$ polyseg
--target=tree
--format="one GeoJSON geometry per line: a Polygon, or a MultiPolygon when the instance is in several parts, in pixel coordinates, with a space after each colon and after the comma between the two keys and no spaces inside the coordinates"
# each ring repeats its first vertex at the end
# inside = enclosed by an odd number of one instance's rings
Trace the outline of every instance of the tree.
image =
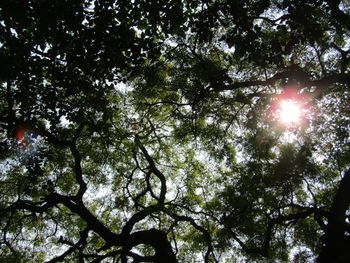
{"type": "Polygon", "coordinates": [[[349,54],[350,7],[347,1],[312,0],[188,1],[150,1],[64,0],[36,1],[1,0],[0,5],[1,110],[0,119],[1,153],[0,196],[1,262],[271,262],[349,262],[349,202],[350,167],[349,54]],[[300,123],[280,123],[278,103],[285,98],[298,101],[303,105],[300,123]]]}

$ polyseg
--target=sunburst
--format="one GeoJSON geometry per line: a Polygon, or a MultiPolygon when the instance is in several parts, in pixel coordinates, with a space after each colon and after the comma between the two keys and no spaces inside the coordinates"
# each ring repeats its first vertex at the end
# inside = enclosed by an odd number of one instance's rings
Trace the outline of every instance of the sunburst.
{"type": "Polygon", "coordinates": [[[297,101],[291,100],[283,100],[279,102],[278,117],[280,121],[280,122],[287,126],[291,126],[300,124],[301,123],[303,114],[302,107],[297,101]]]}

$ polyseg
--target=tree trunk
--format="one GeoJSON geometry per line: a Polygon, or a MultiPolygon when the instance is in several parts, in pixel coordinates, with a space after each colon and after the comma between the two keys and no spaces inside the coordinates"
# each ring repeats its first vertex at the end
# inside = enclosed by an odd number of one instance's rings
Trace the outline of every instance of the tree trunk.
{"type": "Polygon", "coordinates": [[[328,218],[328,223],[323,246],[320,254],[317,260],[317,263],[350,263],[350,245],[349,238],[345,236],[345,214],[349,207],[350,201],[350,168],[345,174],[341,181],[333,201],[328,218]]]}

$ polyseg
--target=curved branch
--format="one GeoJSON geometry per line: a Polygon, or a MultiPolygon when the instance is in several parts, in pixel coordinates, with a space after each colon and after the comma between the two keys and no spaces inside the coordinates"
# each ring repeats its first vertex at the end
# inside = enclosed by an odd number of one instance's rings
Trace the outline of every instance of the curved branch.
{"type": "Polygon", "coordinates": [[[111,231],[92,214],[85,206],[81,200],[77,200],[73,196],[73,198],[65,196],[56,193],[49,196],[50,199],[53,199],[60,203],[64,205],[72,212],[78,215],[87,223],[89,228],[98,234],[104,239],[106,243],[112,244],[116,243],[121,243],[120,236],[116,234],[111,231]]]}
{"type": "Polygon", "coordinates": [[[178,262],[175,255],[173,251],[170,243],[167,238],[166,232],[156,229],[151,229],[149,230],[135,232],[130,235],[128,239],[128,244],[132,247],[141,244],[147,244],[152,246],[155,250],[154,259],[153,263],[162,263],[166,262],[171,263],[176,263],[178,262]]]}
{"type": "Polygon", "coordinates": [[[160,192],[159,201],[158,199],[159,204],[164,205],[166,192],[167,192],[166,181],[164,174],[158,170],[152,157],[151,157],[146,149],[141,143],[138,136],[136,136],[136,141],[138,145],[139,149],[140,148],[146,159],[149,164],[149,171],[156,175],[159,180],[160,180],[161,184],[161,188],[160,192]]]}
{"type": "MultiPolygon", "coordinates": [[[[90,212],[85,206],[81,200],[78,200],[74,197],[64,196],[56,193],[52,193],[44,198],[44,203],[42,206],[38,206],[39,203],[33,203],[29,201],[24,201],[18,202],[14,205],[8,208],[5,212],[12,211],[16,209],[22,209],[34,212],[42,213],[51,207],[58,204],[62,204],[68,208],[72,212],[76,214],[88,224],[86,228],[95,232],[106,242],[106,248],[113,246],[122,246],[127,253],[131,250],[131,248],[140,244],[149,244],[155,249],[154,262],[159,263],[167,262],[172,263],[177,263],[177,260],[170,243],[165,232],[155,229],[140,231],[129,234],[117,234],[111,231],[90,212]]],[[[141,213],[133,218],[135,222],[143,216],[141,213]]]]}
{"type": "Polygon", "coordinates": [[[205,260],[205,262],[209,262],[209,257],[212,252],[215,263],[216,262],[218,262],[213,253],[212,239],[210,233],[204,228],[196,223],[194,219],[188,216],[181,216],[174,214],[170,214],[170,216],[174,218],[177,221],[184,221],[189,222],[192,226],[203,234],[206,240],[208,248],[204,258],[205,260]]]}
{"type": "Polygon", "coordinates": [[[44,199],[44,201],[42,202],[34,202],[27,200],[19,200],[7,208],[4,209],[0,211],[1,213],[0,215],[11,211],[20,210],[26,210],[34,213],[38,213],[41,214],[45,212],[50,208],[58,204],[59,202],[58,200],[50,199],[44,199]]]}
{"type": "Polygon", "coordinates": [[[130,234],[135,224],[140,221],[147,217],[149,215],[156,211],[157,211],[161,208],[157,205],[153,206],[148,207],[141,211],[133,215],[124,226],[122,230],[122,235],[124,236],[130,234]]]}

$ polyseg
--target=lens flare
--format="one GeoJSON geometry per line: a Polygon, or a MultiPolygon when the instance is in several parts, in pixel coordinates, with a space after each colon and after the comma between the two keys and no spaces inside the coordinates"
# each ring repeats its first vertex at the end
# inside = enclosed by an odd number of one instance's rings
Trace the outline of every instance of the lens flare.
{"type": "Polygon", "coordinates": [[[273,123],[278,127],[280,127],[289,131],[295,131],[301,128],[306,128],[313,114],[313,106],[312,99],[311,95],[306,92],[302,92],[296,85],[289,84],[283,88],[282,93],[274,95],[268,108],[271,115],[270,116],[273,123]]]}
{"type": "Polygon", "coordinates": [[[40,138],[38,138],[38,134],[32,131],[28,128],[24,126],[18,126],[15,132],[15,139],[19,152],[22,156],[27,154],[31,155],[35,153],[37,148],[40,143],[40,138]]]}
{"type": "Polygon", "coordinates": [[[302,109],[301,105],[297,102],[292,100],[283,100],[280,102],[279,113],[279,118],[282,123],[288,126],[291,125],[296,125],[300,123],[302,119],[302,109]]]}
{"type": "Polygon", "coordinates": [[[16,132],[16,135],[15,136],[17,141],[22,141],[24,138],[24,129],[20,128],[18,128],[16,132]]]}

